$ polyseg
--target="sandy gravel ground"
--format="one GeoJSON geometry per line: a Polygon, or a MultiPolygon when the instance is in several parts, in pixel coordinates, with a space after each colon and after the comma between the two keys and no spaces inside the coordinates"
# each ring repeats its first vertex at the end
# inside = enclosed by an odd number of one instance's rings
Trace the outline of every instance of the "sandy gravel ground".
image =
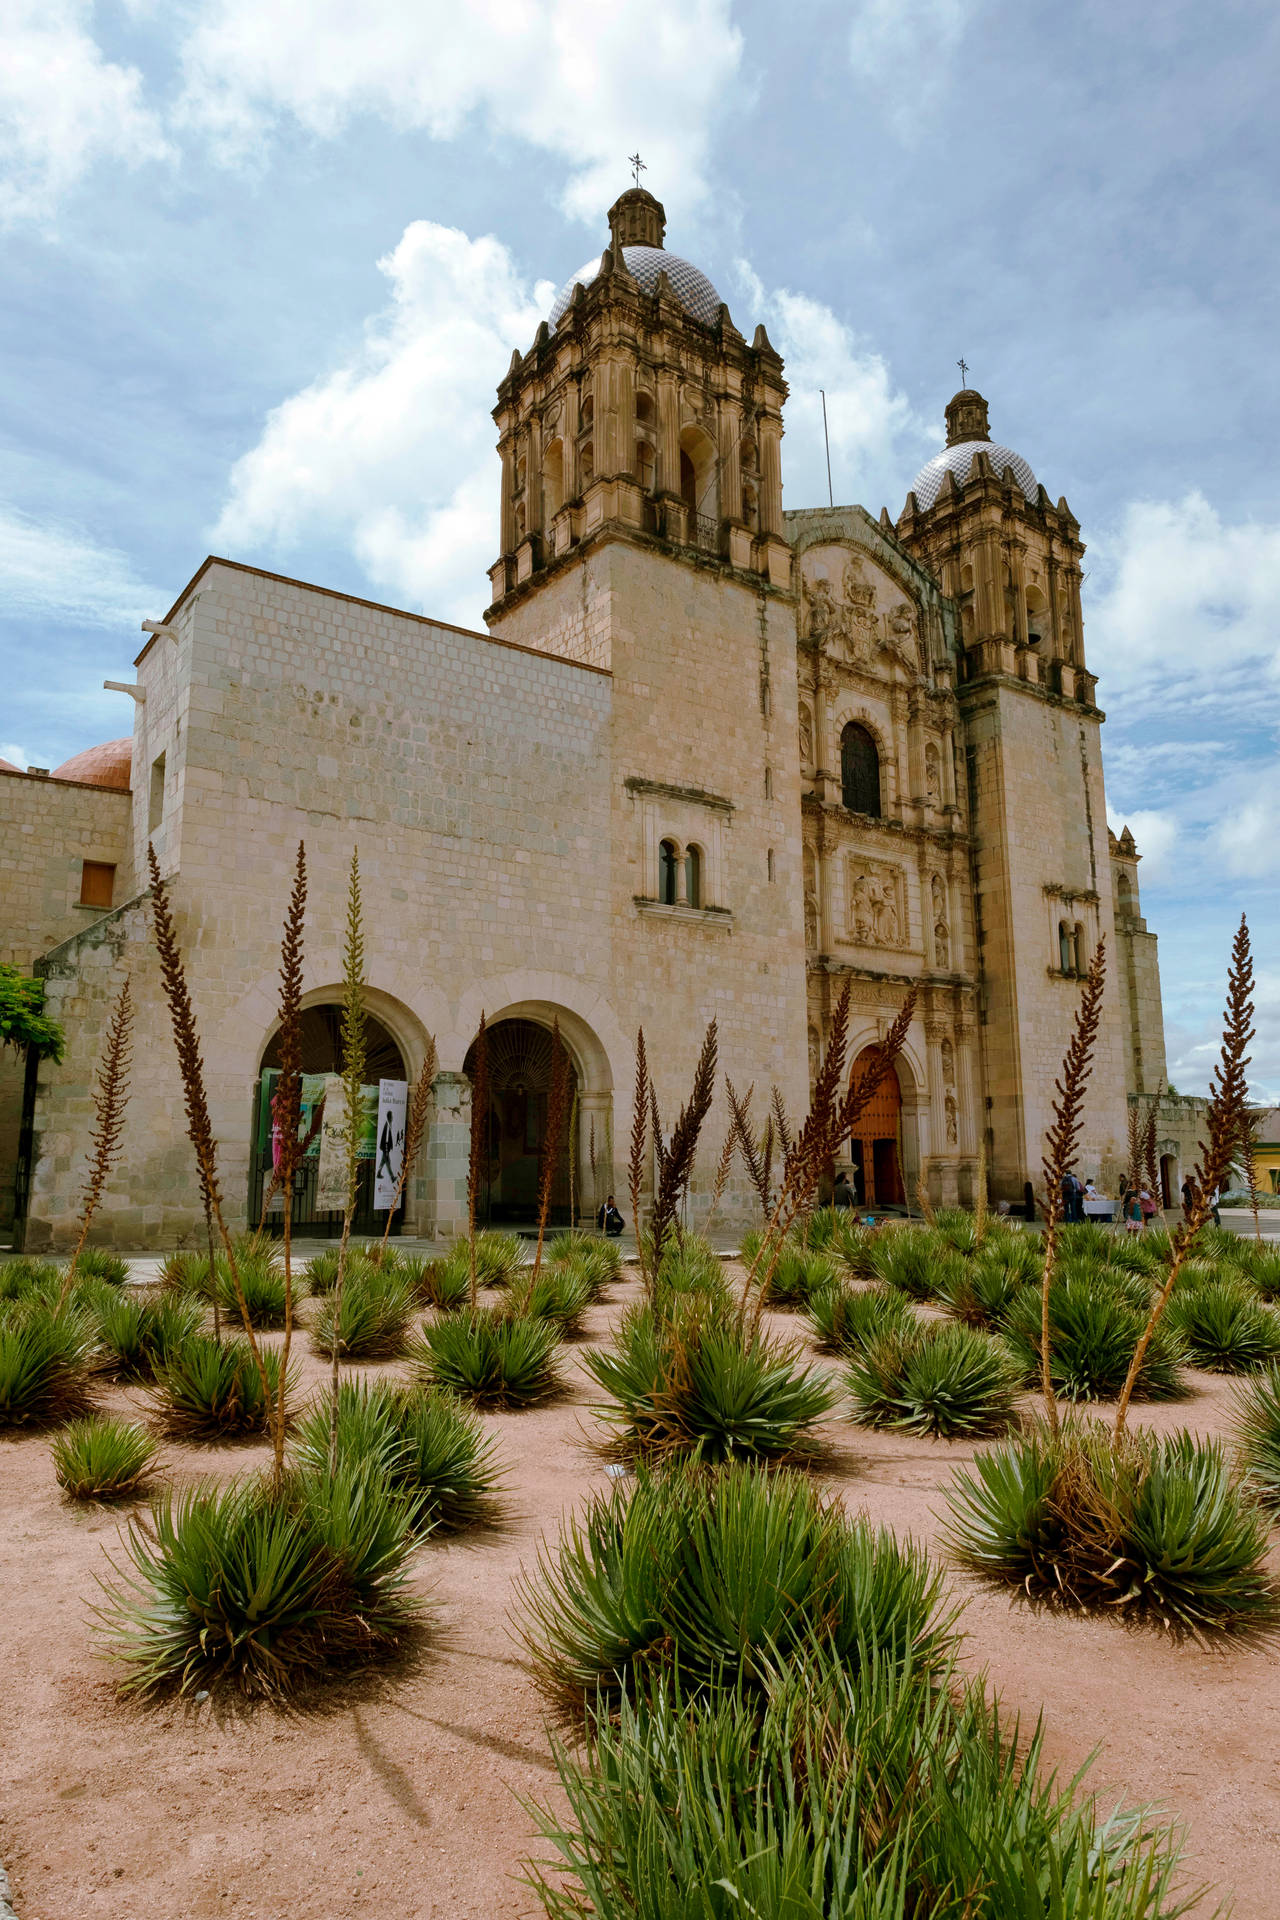
{"type": "MultiPolygon", "coordinates": [[[[144,1708],[117,1700],[110,1668],[93,1649],[87,1616],[121,1521],[117,1512],[72,1507],[56,1488],[46,1436],[0,1441],[0,1842],[22,1920],[347,1920],[510,1920],[540,1911],[518,1877],[535,1839],[521,1799],[556,1795],[539,1699],[510,1619],[515,1580],[568,1510],[608,1482],[593,1447],[589,1384],[568,1347],[569,1397],[539,1412],[487,1416],[508,1474],[504,1529],[423,1548],[415,1575],[437,1610],[431,1642],[414,1665],[341,1685],[307,1713],[225,1701],[144,1708]]],[[[1235,1891],[1237,1920],[1275,1920],[1280,1837],[1280,1651],[1207,1652],[1109,1622],[1041,1615],[952,1575],[966,1606],[966,1659],[1026,1719],[1045,1709],[1050,1760],[1071,1772],[1097,1747],[1093,1781],[1104,1797],[1161,1801],[1189,1825],[1191,1873],[1235,1891]]],[[[836,1421],[826,1480],[852,1510],[930,1543],[936,1531],[940,1487],[969,1448],[868,1433],[836,1421]]],[[[1148,1424],[1223,1433],[1229,1425],[1230,1385],[1200,1374],[1192,1401],[1140,1414],[1148,1424]]],[[[172,1477],[225,1476],[264,1458],[266,1449],[169,1447],[172,1477]]],[[[629,1282],[593,1312],[588,1338],[601,1340],[636,1287],[629,1282]]],[[[324,1370],[301,1341],[305,1385],[318,1389],[324,1370]]],[[[121,1410],[141,1397],[118,1389],[103,1397],[121,1410]]]]}

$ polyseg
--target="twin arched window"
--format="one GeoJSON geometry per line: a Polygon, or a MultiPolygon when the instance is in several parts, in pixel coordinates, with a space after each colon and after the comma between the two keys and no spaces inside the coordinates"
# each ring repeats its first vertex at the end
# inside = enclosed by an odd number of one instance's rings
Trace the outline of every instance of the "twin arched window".
{"type": "Polygon", "coordinates": [[[841,733],[841,776],[843,805],[850,810],[878,818],[882,812],[879,756],[874,738],[866,727],[856,722],[849,722],[841,733]]]}
{"type": "Polygon", "coordinates": [[[686,848],[681,862],[680,851],[674,841],[665,838],[659,845],[658,872],[658,899],[660,904],[671,906],[682,903],[699,910],[702,906],[702,854],[696,846],[686,848]],[[682,899],[680,887],[681,877],[684,883],[682,899]]]}
{"type": "Polygon", "coordinates": [[[1060,969],[1062,973],[1083,976],[1087,970],[1085,951],[1085,929],[1081,923],[1072,924],[1064,920],[1058,924],[1060,969]]]}

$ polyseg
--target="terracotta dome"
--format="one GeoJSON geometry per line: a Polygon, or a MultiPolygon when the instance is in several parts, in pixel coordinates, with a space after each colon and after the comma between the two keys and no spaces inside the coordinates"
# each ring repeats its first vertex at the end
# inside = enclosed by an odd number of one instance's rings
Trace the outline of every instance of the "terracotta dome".
{"type": "Polygon", "coordinates": [[[22,771],[17,766],[0,757],[0,771],[22,771]]]}
{"type": "Polygon", "coordinates": [[[128,792],[131,782],[132,738],[123,738],[87,749],[69,759],[54,770],[51,777],[128,792]]]}

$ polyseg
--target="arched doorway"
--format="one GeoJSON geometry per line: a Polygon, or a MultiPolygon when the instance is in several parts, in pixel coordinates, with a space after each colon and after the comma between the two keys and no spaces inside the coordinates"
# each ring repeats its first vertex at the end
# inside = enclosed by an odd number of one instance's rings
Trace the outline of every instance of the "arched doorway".
{"type": "MultiPolygon", "coordinates": [[[[315,1202],[320,1150],[319,1118],[323,1105],[325,1079],[341,1072],[341,1005],[333,1001],[305,1007],[300,1018],[302,1062],[301,1134],[307,1144],[295,1181],[293,1231],[313,1237],[338,1237],[342,1227],[342,1211],[319,1210],[315,1202]]],[[[379,1081],[409,1079],[400,1046],[379,1019],[366,1014],[364,1090],[368,1126],[359,1161],[354,1232],[360,1235],[382,1234],[387,1214],[374,1208],[375,1138],[379,1081]]],[[[249,1193],[249,1222],[257,1225],[270,1186],[274,1162],[272,1102],[280,1079],[280,1035],[275,1033],[261,1055],[255,1093],[249,1193]]],[[[274,1234],[283,1231],[283,1201],[278,1194],[268,1205],[267,1228],[274,1234]]]]}
{"type": "MultiPolygon", "coordinates": [[[[859,1203],[870,1208],[902,1205],[905,1197],[901,1156],[903,1094],[896,1072],[891,1070],[883,1079],[855,1122],[848,1146],[855,1171],[854,1185],[859,1203]]],[[[865,1048],[857,1055],[851,1070],[851,1083],[857,1080],[872,1059],[874,1048],[865,1048]]]]}
{"type": "MultiPolygon", "coordinates": [[[[484,1224],[529,1225],[537,1220],[539,1176],[546,1134],[553,1050],[552,1029],[528,1018],[500,1019],[486,1029],[488,1060],[488,1104],[486,1149],[482,1156],[477,1215],[484,1224]]],[[[576,1165],[577,1141],[571,1138],[571,1121],[580,1077],[571,1052],[566,1048],[569,1067],[568,1098],[553,1173],[549,1219],[556,1226],[570,1223],[570,1166],[576,1165]]],[[[464,1062],[464,1072],[474,1087],[475,1047],[474,1041],[464,1062]]]]}
{"type": "Polygon", "coordinates": [[[1178,1177],[1178,1165],[1176,1155],[1168,1152],[1160,1155],[1159,1167],[1162,1207],[1167,1210],[1180,1204],[1180,1183],[1178,1177]]]}

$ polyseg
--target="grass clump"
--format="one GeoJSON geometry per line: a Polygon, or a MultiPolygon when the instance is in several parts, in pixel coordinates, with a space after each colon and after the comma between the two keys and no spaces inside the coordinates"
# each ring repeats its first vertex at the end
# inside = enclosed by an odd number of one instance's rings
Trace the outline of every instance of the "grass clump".
{"type": "Polygon", "coordinates": [[[870,1645],[884,1658],[930,1671],[941,1662],[949,1645],[951,1622],[940,1612],[940,1581],[920,1551],[847,1519],[839,1505],[825,1503],[806,1476],[734,1463],[712,1476],[687,1466],[658,1474],[642,1467],[633,1486],[593,1497],[581,1519],[567,1520],[556,1548],[541,1547],[536,1575],[526,1576],[522,1592],[523,1630],[543,1689],[562,1706],[613,1704],[659,1674],[701,1690],[761,1684],[773,1664],[800,1655],[819,1636],[851,1663],[870,1645]]]}
{"type": "Polygon", "coordinates": [[[478,1407],[518,1409],[539,1405],[562,1391],[562,1381],[554,1362],[560,1333],[554,1322],[515,1314],[501,1307],[454,1315],[425,1326],[410,1355],[430,1383],[473,1402],[478,1407]]]}
{"type": "MultiPolygon", "coordinates": [[[[393,1485],[415,1497],[419,1526],[457,1531],[493,1518],[499,1475],[493,1459],[493,1446],[476,1417],[450,1396],[420,1387],[402,1387],[383,1382],[344,1381],[339,1388],[336,1453],[340,1464],[374,1463],[393,1485]]],[[[330,1407],[326,1404],[313,1406],[298,1422],[294,1450],[295,1463],[308,1472],[325,1473],[330,1453],[330,1407]]]]}
{"type": "Polygon", "coordinates": [[[857,1422],[865,1426],[896,1429],[945,1439],[978,1437],[1005,1431],[1014,1418],[1018,1382],[1004,1347],[985,1333],[963,1326],[934,1324],[880,1336],[855,1356],[845,1374],[857,1422]]]}
{"type": "Polygon", "coordinates": [[[1271,1308],[1263,1304],[1242,1280],[1225,1280],[1202,1285],[1184,1284],[1174,1293],[1164,1319],[1182,1341],[1192,1364],[1219,1373],[1233,1374],[1249,1372],[1271,1364],[1280,1354],[1280,1322],[1271,1308]]]}
{"type": "Polygon", "coordinates": [[[760,1333],[738,1327],[730,1315],[695,1297],[660,1309],[638,1304],[623,1317],[614,1350],[595,1350],[584,1355],[585,1366],[610,1400],[594,1409],[613,1431],[617,1447],[627,1455],[717,1462],[732,1459],[780,1459],[814,1450],[813,1426],[834,1407],[836,1395],[831,1382],[803,1365],[796,1354],[760,1333]]]}
{"type": "MultiPolygon", "coordinates": [[[[1122,1389],[1146,1316],[1103,1279],[1080,1277],[1054,1281],[1050,1290],[1050,1376],[1055,1395],[1076,1402],[1113,1399],[1122,1389]]],[[[1185,1351],[1171,1330],[1162,1322],[1156,1326],[1135,1385],[1135,1397],[1151,1400],[1178,1398],[1188,1391],[1179,1364],[1185,1351]]],[[[1018,1295],[1008,1313],[1004,1330],[1020,1380],[1029,1387],[1040,1379],[1041,1296],[1036,1288],[1026,1288],[1018,1295]]]]}
{"type": "Polygon", "coordinates": [[[310,1331],[315,1351],[330,1359],[392,1359],[403,1355],[416,1310],[415,1292],[409,1280],[393,1268],[378,1268],[360,1259],[349,1264],[339,1302],[335,1291],[325,1297],[310,1331]]]}
{"type": "Polygon", "coordinates": [[[11,1306],[0,1319],[0,1429],[55,1424],[90,1413],[93,1403],[90,1383],[91,1329],[86,1317],[70,1305],[58,1313],[46,1299],[36,1298],[11,1306]]]}
{"type": "Polygon", "coordinates": [[[99,1300],[96,1315],[97,1337],[106,1368],[121,1380],[152,1381],[157,1368],[198,1331],[204,1314],[198,1301],[170,1295],[158,1298],[129,1294],[109,1294],[99,1300]]]}
{"type": "Polygon", "coordinates": [[[808,1302],[807,1316],[821,1351],[839,1354],[858,1353],[880,1336],[906,1332],[918,1324],[914,1309],[904,1295],[891,1289],[875,1286],[860,1288],[837,1284],[814,1293],[808,1302]]]}
{"type": "Polygon", "coordinates": [[[54,1300],[61,1286],[63,1271],[56,1262],[25,1256],[19,1256],[0,1263],[0,1306],[37,1299],[54,1300]]]}
{"type": "Polygon", "coordinates": [[[1236,1409],[1240,1456],[1250,1486],[1261,1501],[1270,1508],[1280,1508],[1280,1366],[1271,1365],[1238,1391],[1236,1409]]]}
{"type": "Polygon", "coordinates": [[[580,1260],[585,1261],[598,1276],[600,1287],[616,1284],[622,1277],[623,1263],[621,1250],[616,1240],[603,1238],[582,1229],[565,1229],[555,1235],[548,1244],[543,1260],[553,1265],[580,1260]]]}
{"type": "MultiPolygon", "coordinates": [[[[266,1433],[271,1401],[279,1395],[281,1358],[273,1349],[263,1349],[261,1355],[270,1395],[264,1394],[261,1376],[247,1339],[238,1338],[218,1340],[198,1332],[182,1342],[155,1367],[152,1402],[165,1432],[172,1437],[194,1441],[230,1439],[266,1433]]],[[[286,1381],[286,1395],[294,1384],[286,1381]]]]}
{"type": "Polygon", "coordinates": [[[963,1263],[960,1255],[944,1240],[925,1229],[894,1229],[878,1235],[873,1244],[868,1262],[873,1279],[900,1292],[910,1300],[931,1301],[954,1283],[963,1263]]]}
{"type": "Polygon", "coordinates": [[[950,1544],[961,1562],[983,1575],[1022,1589],[1034,1599],[1080,1608],[1102,1608],[1155,1622],[1176,1633],[1200,1636],[1270,1632],[1280,1625],[1280,1593],[1266,1571],[1267,1526],[1255,1502],[1231,1470],[1219,1444],[1189,1435],[1129,1434],[1118,1449],[1100,1429],[1068,1422],[1056,1436],[1040,1430],[987,1451],[958,1473],[948,1493],[950,1544]]]}
{"type": "Polygon", "coordinates": [[[144,1695],[170,1689],[184,1693],[222,1683],[249,1694],[285,1697],[330,1674],[400,1650],[422,1619],[421,1604],[407,1587],[408,1559],[421,1530],[419,1504],[368,1463],[342,1462],[334,1475],[293,1473],[276,1488],[268,1478],[248,1477],[215,1489],[198,1488],[163,1498],[127,1531],[124,1562],[97,1612],[107,1649],[124,1666],[123,1692],[144,1695]]]}
{"type": "Polygon", "coordinates": [[[562,1337],[581,1332],[583,1315],[596,1297],[597,1288],[594,1276],[575,1260],[554,1265],[544,1265],[535,1278],[532,1268],[523,1269],[511,1288],[511,1308],[515,1313],[554,1324],[562,1337]]]}
{"type": "Polygon", "coordinates": [[[158,1449],[155,1440],[138,1424],[106,1416],[72,1422],[53,1440],[52,1453],[57,1483],[74,1499],[113,1500],[136,1494],[154,1465],[158,1449]]]}
{"type": "Polygon", "coordinates": [[[783,1247],[769,1277],[764,1293],[765,1305],[777,1308],[803,1310],[817,1292],[831,1287],[839,1278],[839,1265],[828,1251],[818,1248],[811,1249],[790,1242],[783,1247]]]}
{"type": "Polygon", "coordinates": [[[968,1259],[949,1265],[938,1287],[938,1302],[948,1314],[967,1326],[993,1331],[1001,1327],[1015,1297],[1024,1286],[1040,1284],[1040,1261],[1034,1241],[1017,1236],[991,1236],[981,1252],[968,1259]]]}
{"type": "Polygon", "coordinates": [[[116,1288],[123,1287],[129,1280],[129,1265],[124,1257],[107,1249],[95,1247],[83,1247],[75,1260],[75,1277],[77,1282],[92,1281],[116,1288]]]}

